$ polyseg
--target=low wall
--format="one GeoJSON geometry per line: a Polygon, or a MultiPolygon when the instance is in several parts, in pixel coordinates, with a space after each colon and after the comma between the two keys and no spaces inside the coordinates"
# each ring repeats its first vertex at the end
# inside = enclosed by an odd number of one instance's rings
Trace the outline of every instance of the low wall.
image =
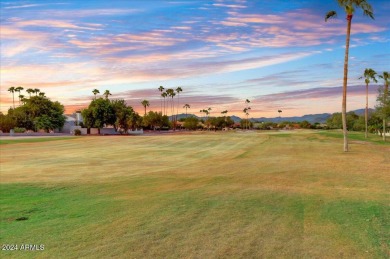
{"type": "Polygon", "coordinates": [[[142,135],[143,133],[143,129],[139,129],[141,130],[129,130],[126,132],[130,135],[142,135]]]}

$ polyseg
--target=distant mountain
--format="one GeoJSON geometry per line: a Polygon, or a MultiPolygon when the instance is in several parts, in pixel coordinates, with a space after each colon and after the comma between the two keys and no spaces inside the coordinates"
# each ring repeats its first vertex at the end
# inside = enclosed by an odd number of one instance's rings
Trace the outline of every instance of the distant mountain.
{"type": "Polygon", "coordinates": [[[265,117],[257,118],[253,118],[252,120],[264,122],[280,122],[285,121],[298,122],[307,121],[310,123],[325,123],[326,121],[331,115],[330,113],[324,113],[322,114],[311,114],[302,116],[284,117],[264,118],[265,117]]]}
{"type": "MultiPolygon", "coordinates": [[[[265,118],[266,117],[253,118],[249,119],[254,122],[274,122],[276,123],[285,121],[298,122],[307,121],[312,124],[317,123],[325,123],[328,118],[332,116],[332,114],[328,113],[324,113],[320,114],[310,114],[301,116],[285,117],[281,117],[265,118]]],[[[360,116],[364,115],[365,111],[365,109],[358,109],[352,111],[356,113],[356,114],[360,116]]],[[[234,115],[230,115],[231,119],[236,123],[240,122],[242,118],[234,115]]],[[[206,116],[200,117],[193,114],[188,114],[187,117],[193,116],[199,119],[206,119],[206,116]]],[[[186,118],[186,114],[178,114],[178,119],[182,118],[186,118]]],[[[375,110],[373,109],[369,109],[369,112],[373,112],[375,110]]]]}

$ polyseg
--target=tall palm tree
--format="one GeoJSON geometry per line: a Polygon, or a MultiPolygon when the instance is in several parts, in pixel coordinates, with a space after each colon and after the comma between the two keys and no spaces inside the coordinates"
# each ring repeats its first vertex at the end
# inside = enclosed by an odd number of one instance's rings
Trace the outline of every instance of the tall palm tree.
{"type": "Polygon", "coordinates": [[[30,98],[31,98],[31,94],[35,92],[34,89],[30,88],[25,91],[29,94],[30,98]]]}
{"type": "Polygon", "coordinates": [[[386,117],[389,116],[390,110],[390,103],[388,91],[390,78],[389,76],[389,72],[383,72],[383,74],[378,76],[384,80],[384,88],[382,104],[383,114],[383,140],[386,141],[386,117]]]}
{"type": "Polygon", "coordinates": [[[35,87],[34,92],[36,95],[37,96],[40,91],[41,90],[36,88],[35,87]]]}
{"type": "Polygon", "coordinates": [[[149,101],[148,100],[144,100],[140,103],[144,106],[145,112],[145,116],[146,114],[146,107],[149,107],[150,105],[149,101]]]}
{"type": "MultiPolygon", "coordinates": [[[[20,93],[24,88],[20,86],[19,86],[15,88],[15,92],[19,92],[19,97],[21,94],[20,93]]],[[[20,97],[19,99],[19,106],[20,104],[20,97]]]]}
{"type": "Polygon", "coordinates": [[[189,104],[186,104],[182,107],[186,109],[186,119],[187,117],[187,109],[191,107],[190,106],[189,104]]]}
{"type": "Polygon", "coordinates": [[[174,107],[174,103],[173,99],[176,94],[173,89],[168,89],[166,90],[167,96],[171,97],[171,120],[173,123],[173,117],[174,107]]]}
{"type": "Polygon", "coordinates": [[[13,107],[15,110],[14,97],[15,87],[11,86],[13,87],[11,87],[7,90],[12,93],[13,99],[13,107]]]}
{"type": "Polygon", "coordinates": [[[109,97],[107,96],[112,95],[109,90],[104,90],[106,91],[102,94],[104,95],[107,100],[108,98],[109,97]]]}
{"type": "Polygon", "coordinates": [[[163,114],[166,115],[166,103],[165,99],[168,95],[167,92],[163,92],[161,95],[164,99],[164,110],[163,114]]]}
{"type": "Polygon", "coordinates": [[[358,78],[360,79],[365,78],[366,88],[366,99],[365,118],[365,138],[368,138],[368,85],[370,82],[370,80],[377,82],[377,80],[375,77],[376,73],[373,69],[369,68],[366,68],[362,77],[358,78]]]}
{"type": "MultiPolygon", "coordinates": [[[[163,97],[162,94],[165,88],[162,86],[161,85],[158,89],[160,92],[162,97],[163,97]]],[[[162,98],[161,101],[161,113],[163,113],[162,110],[162,98]]],[[[164,100],[165,102],[165,98],[164,96],[164,100]]]]}
{"type": "Polygon", "coordinates": [[[282,114],[282,110],[279,109],[278,111],[279,115],[279,119],[280,117],[281,112],[282,114]]]}
{"type": "Polygon", "coordinates": [[[93,93],[95,97],[94,98],[96,101],[96,95],[101,92],[97,89],[95,89],[91,92],[93,93]]]}
{"type": "MultiPolygon", "coordinates": [[[[347,89],[348,67],[348,61],[349,49],[351,26],[352,19],[355,9],[356,8],[360,8],[363,10],[363,14],[368,16],[374,20],[373,14],[373,10],[370,4],[365,0],[338,0],[339,5],[344,8],[347,15],[346,20],[347,18],[347,30],[345,51],[344,64],[343,90],[342,107],[342,120],[344,140],[344,152],[348,151],[347,125],[346,120],[346,105],[347,89]]],[[[337,13],[334,11],[329,11],[325,16],[325,23],[329,19],[337,16],[337,13]]]]}
{"type": "Polygon", "coordinates": [[[177,87],[176,90],[178,97],[177,108],[175,121],[177,121],[178,113],[180,102],[180,92],[181,92],[183,91],[181,87],[177,87]]]}
{"type": "Polygon", "coordinates": [[[40,92],[39,95],[41,97],[45,97],[45,93],[44,92],[40,92]]]}
{"type": "Polygon", "coordinates": [[[246,117],[245,129],[249,129],[249,116],[248,118],[249,114],[249,110],[252,108],[248,107],[245,107],[247,108],[244,108],[243,112],[245,113],[246,117]]]}

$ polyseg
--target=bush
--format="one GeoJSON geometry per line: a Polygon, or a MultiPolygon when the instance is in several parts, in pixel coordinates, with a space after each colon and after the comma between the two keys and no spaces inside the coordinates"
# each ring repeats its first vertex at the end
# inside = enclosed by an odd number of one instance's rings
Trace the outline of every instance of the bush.
{"type": "Polygon", "coordinates": [[[74,131],[74,135],[79,136],[81,135],[81,130],[79,129],[75,129],[74,131]]]}
{"type": "Polygon", "coordinates": [[[24,128],[15,127],[14,129],[14,133],[25,133],[26,131],[26,129],[24,128]]]}

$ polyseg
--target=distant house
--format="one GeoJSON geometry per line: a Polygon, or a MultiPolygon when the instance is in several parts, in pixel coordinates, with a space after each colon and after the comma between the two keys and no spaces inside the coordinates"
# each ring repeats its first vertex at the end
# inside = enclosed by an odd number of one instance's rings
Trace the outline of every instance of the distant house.
{"type": "Polygon", "coordinates": [[[61,133],[70,133],[71,127],[76,125],[76,120],[75,116],[69,115],[64,115],[66,118],[65,123],[62,129],[58,130],[54,131],[56,132],[61,133]]]}

